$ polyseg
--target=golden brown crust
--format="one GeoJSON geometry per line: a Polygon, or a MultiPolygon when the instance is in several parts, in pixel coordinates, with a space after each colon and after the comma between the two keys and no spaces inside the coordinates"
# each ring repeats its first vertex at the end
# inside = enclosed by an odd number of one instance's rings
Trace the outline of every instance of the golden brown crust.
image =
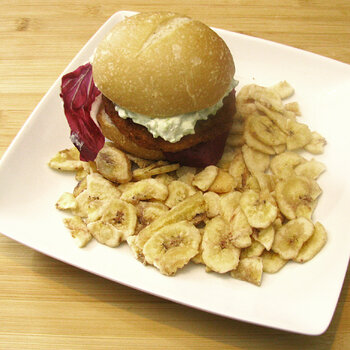
{"type": "Polygon", "coordinates": [[[165,12],[145,13],[133,16],[119,23],[115,27],[98,46],[93,59],[93,77],[95,83],[102,93],[119,106],[141,114],[157,117],[183,114],[203,109],[213,105],[223,97],[232,80],[235,70],[232,56],[226,44],[216,33],[203,23],[177,14],[165,12]]]}
{"type": "Polygon", "coordinates": [[[218,110],[214,116],[209,116],[208,120],[201,120],[196,123],[195,130],[195,134],[184,136],[180,141],[173,143],[166,141],[160,137],[154,138],[150,132],[143,126],[135,123],[130,118],[124,119],[119,117],[114,107],[114,104],[104,96],[102,99],[106,112],[121,134],[123,134],[126,138],[139,146],[152,150],[160,150],[164,152],[178,152],[196,145],[200,143],[209,141],[230,130],[235,112],[235,96],[233,90],[224,100],[224,104],[222,108],[218,110]]]}
{"type": "Polygon", "coordinates": [[[115,144],[117,148],[141,158],[145,159],[158,160],[164,159],[163,151],[155,150],[151,150],[143,148],[139,146],[123,135],[113,123],[105,112],[102,107],[97,115],[97,120],[104,136],[111,140],[115,144]]]}

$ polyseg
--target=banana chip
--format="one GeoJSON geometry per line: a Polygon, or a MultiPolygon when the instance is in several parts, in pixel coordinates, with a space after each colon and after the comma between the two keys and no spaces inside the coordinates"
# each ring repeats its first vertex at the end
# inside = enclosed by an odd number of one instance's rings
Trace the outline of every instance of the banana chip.
{"type": "Polygon", "coordinates": [[[239,262],[240,249],[235,246],[232,241],[232,235],[230,232],[230,228],[226,221],[218,216],[208,222],[204,230],[202,245],[202,258],[204,263],[213,271],[220,273],[225,273],[236,268],[239,262]]]}
{"type": "Polygon", "coordinates": [[[60,210],[72,210],[76,209],[78,204],[77,203],[76,199],[73,194],[72,194],[68,192],[64,192],[60,197],[56,203],[56,208],[60,210]]]}
{"type": "Polygon", "coordinates": [[[273,146],[277,146],[286,143],[286,135],[282,132],[280,128],[271,121],[271,119],[265,116],[261,115],[262,116],[253,116],[249,118],[250,132],[252,136],[260,141],[266,145],[273,146]]]}
{"type": "Polygon", "coordinates": [[[302,263],[306,262],[312,259],[323,247],[327,241],[327,233],[323,225],[318,222],[316,222],[314,226],[314,230],[312,236],[304,243],[297,256],[293,260],[297,262],[302,263]]]}
{"type": "Polygon", "coordinates": [[[287,136],[286,140],[287,150],[294,150],[302,148],[308,144],[309,144],[312,139],[312,135],[310,130],[306,124],[299,123],[289,119],[287,122],[286,128],[282,131],[286,132],[287,136]]]}
{"type": "Polygon", "coordinates": [[[304,149],[309,152],[313,154],[322,154],[324,151],[324,147],[327,143],[325,138],[318,133],[316,132],[312,132],[311,135],[311,139],[309,143],[304,146],[304,149]]]}
{"type": "Polygon", "coordinates": [[[220,168],[224,170],[228,170],[233,159],[236,153],[236,149],[226,144],[223,154],[221,158],[216,165],[220,168]]]}
{"type": "Polygon", "coordinates": [[[253,231],[251,226],[250,226],[246,216],[240,207],[238,207],[235,212],[229,224],[230,224],[231,240],[234,245],[238,248],[245,248],[250,246],[252,242],[251,237],[253,231]]]}
{"type": "Polygon", "coordinates": [[[276,153],[272,146],[264,144],[264,143],[259,140],[252,134],[250,130],[251,128],[250,124],[252,120],[252,117],[248,117],[246,121],[246,124],[244,134],[244,138],[247,145],[252,148],[263,153],[270,154],[268,155],[273,155],[276,153]]]}
{"type": "Polygon", "coordinates": [[[287,259],[284,259],[280,257],[280,255],[272,251],[264,251],[261,256],[263,264],[263,271],[267,273],[271,273],[272,274],[278,272],[281,268],[285,266],[288,261],[287,259]]]}
{"type": "Polygon", "coordinates": [[[274,225],[270,225],[270,226],[264,229],[259,230],[255,230],[253,234],[254,239],[258,242],[268,251],[271,249],[274,239],[275,234],[275,230],[274,225]]]}
{"type": "Polygon", "coordinates": [[[206,205],[205,201],[201,192],[197,192],[197,193],[181,202],[170,210],[159,217],[150,224],[140,231],[138,235],[135,243],[138,247],[142,249],[145,244],[158,230],[167,225],[182,221],[189,221],[193,219],[196,215],[204,213],[206,210],[206,205]]]}
{"type": "Polygon", "coordinates": [[[272,250],[280,255],[284,259],[295,259],[304,243],[312,236],[314,229],[313,223],[309,220],[303,217],[299,217],[288,222],[284,225],[276,232],[274,241],[272,246],[272,250]]]}
{"type": "Polygon", "coordinates": [[[129,159],[126,154],[115,147],[108,144],[105,144],[103,148],[99,152],[95,160],[96,164],[97,170],[104,178],[117,183],[125,183],[130,181],[132,177],[131,168],[131,164],[129,159]]]}
{"type": "Polygon", "coordinates": [[[169,209],[166,205],[161,202],[139,202],[137,206],[137,217],[139,222],[142,226],[142,228],[146,227],[148,225],[160,216],[165,213],[169,211],[169,209]]]}
{"type": "Polygon", "coordinates": [[[326,166],[321,162],[317,161],[314,159],[299,165],[295,168],[295,174],[301,176],[305,176],[312,179],[316,179],[326,170],[326,166]]]}
{"type": "Polygon", "coordinates": [[[185,166],[180,166],[176,171],[176,175],[178,178],[178,180],[183,182],[189,185],[191,185],[197,169],[193,167],[185,166]]]}
{"type": "Polygon", "coordinates": [[[183,182],[174,180],[168,186],[169,195],[165,203],[169,208],[171,208],[175,206],[187,198],[191,196],[196,193],[196,190],[191,186],[183,182]]]}
{"type": "Polygon", "coordinates": [[[168,197],[168,187],[163,183],[152,178],[148,178],[130,184],[121,195],[121,199],[131,203],[136,203],[141,200],[148,200],[153,199],[163,201],[168,197]]]}
{"type": "Polygon", "coordinates": [[[294,112],[292,113],[296,116],[301,116],[300,106],[299,106],[298,102],[291,102],[284,105],[286,111],[294,112]]]}
{"type": "Polygon", "coordinates": [[[240,260],[241,259],[249,257],[257,257],[261,256],[265,249],[265,248],[261,243],[256,240],[253,240],[250,246],[246,248],[241,250],[240,260]]]}
{"type": "Polygon", "coordinates": [[[109,203],[115,199],[120,197],[120,191],[113,184],[98,173],[94,173],[87,176],[87,186],[88,202],[87,206],[88,220],[90,222],[100,219],[106,209],[109,205],[109,203]]]}
{"type": "Polygon", "coordinates": [[[219,203],[219,210],[222,217],[223,218],[228,222],[230,222],[233,217],[236,210],[239,205],[242,193],[237,191],[233,191],[228,193],[227,193],[220,196],[219,203]]]}
{"type": "Polygon", "coordinates": [[[208,190],[210,186],[211,186],[218,175],[219,171],[219,168],[213,165],[210,165],[194,176],[192,183],[192,185],[196,187],[202,191],[204,191],[208,190]]]}
{"type": "Polygon", "coordinates": [[[263,173],[269,168],[270,162],[270,156],[264,153],[258,151],[246,145],[242,146],[242,152],[244,161],[248,169],[253,175],[256,173],[263,173]]]}
{"type": "Polygon", "coordinates": [[[282,81],[275,85],[271,86],[273,87],[268,88],[273,91],[279,95],[281,99],[285,99],[291,97],[294,93],[294,88],[286,81],[282,81]]]}
{"type": "Polygon", "coordinates": [[[157,231],[146,243],[143,248],[143,252],[146,262],[153,265],[159,269],[161,273],[170,276],[175,274],[177,270],[187,264],[198,252],[201,236],[198,229],[193,225],[187,222],[183,221],[177,223],[171,224],[164,227],[157,231]]]}
{"type": "Polygon", "coordinates": [[[74,147],[73,148],[60,151],[50,160],[48,164],[51,168],[62,171],[76,171],[84,168],[84,162],[79,160],[80,158],[80,154],[78,150],[74,147]]]}
{"type": "Polygon", "coordinates": [[[290,176],[295,175],[295,171],[294,170],[297,166],[306,162],[307,161],[303,157],[296,153],[295,152],[287,151],[275,156],[271,161],[270,167],[272,171],[278,178],[283,179],[287,178],[290,176]]]}
{"type": "Polygon", "coordinates": [[[248,257],[240,260],[238,266],[235,270],[231,271],[231,276],[238,279],[252,283],[260,287],[262,278],[263,270],[263,263],[261,257],[248,257]]]}
{"type": "Polygon", "coordinates": [[[282,181],[277,183],[275,190],[276,198],[280,211],[290,220],[300,216],[303,216],[310,219],[314,210],[316,204],[316,200],[321,193],[321,190],[317,183],[312,179],[302,176],[292,176],[282,181]]]}
{"type": "Polygon", "coordinates": [[[162,161],[158,161],[153,163],[146,167],[142,168],[135,169],[132,174],[132,176],[133,180],[137,181],[139,180],[151,178],[152,176],[171,172],[175,171],[179,168],[180,164],[169,164],[168,162],[162,161]]]}
{"type": "Polygon", "coordinates": [[[91,240],[92,236],[89,232],[85,223],[80,216],[74,216],[70,218],[65,218],[63,221],[65,225],[70,231],[73,238],[79,248],[85,247],[91,240]]]}
{"type": "Polygon", "coordinates": [[[252,190],[248,190],[243,193],[240,200],[240,205],[244,212],[250,225],[256,228],[266,228],[276,219],[278,210],[274,200],[270,194],[261,192],[259,193],[252,190]]]}
{"type": "Polygon", "coordinates": [[[88,223],[87,227],[89,231],[94,237],[97,240],[101,243],[113,247],[118,246],[121,242],[126,240],[130,236],[134,234],[137,220],[136,208],[131,204],[117,198],[107,204],[109,205],[104,208],[103,214],[99,220],[88,223]]]}
{"type": "Polygon", "coordinates": [[[267,108],[275,111],[282,112],[284,108],[280,95],[271,89],[253,84],[247,86],[244,88],[248,91],[244,91],[244,96],[243,100],[245,101],[254,100],[255,104],[258,102],[267,108]]]}
{"type": "Polygon", "coordinates": [[[238,151],[235,155],[230,164],[228,170],[229,173],[233,178],[235,182],[235,186],[238,190],[243,189],[244,185],[245,185],[244,181],[248,175],[248,170],[245,163],[243,156],[242,151],[238,151]]]}
{"type": "Polygon", "coordinates": [[[205,200],[207,208],[207,216],[208,218],[212,218],[220,214],[221,209],[220,204],[220,197],[217,193],[209,191],[209,192],[204,193],[203,197],[205,200]]]}
{"type": "Polygon", "coordinates": [[[219,171],[214,181],[207,190],[212,191],[220,194],[229,192],[233,190],[236,186],[236,182],[234,178],[227,172],[221,169],[219,169],[219,171]]]}

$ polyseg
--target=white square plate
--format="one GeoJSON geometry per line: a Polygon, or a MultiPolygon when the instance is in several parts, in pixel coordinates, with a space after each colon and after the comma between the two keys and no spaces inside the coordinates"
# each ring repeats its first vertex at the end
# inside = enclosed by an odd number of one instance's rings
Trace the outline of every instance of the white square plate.
{"type": "MultiPolygon", "coordinates": [[[[152,267],[145,267],[133,257],[127,245],[114,249],[92,242],[84,249],[77,248],[62,222],[63,214],[55,209],[55,202],[64,191],[71,191],[75,183],[74,177],[50,170],[46,163],[59,150],[70,146],[69,131],[59,96],[60,76],[31,115],[5,154],[0,164],[0,232],[15,240],[52,257],[125,285],[183,304],[230,318],[290,331],[313,335],[323,333],[330,323],[339,296],[349,260],[350,241],[348,229],[349,185],[350,164],[347,160],[350,147],[350,121],[347,102],[350,90],[350,66],[321,56],[271,42],[223,30],[217,30],[231,49],[236,63],[236,77],[240,82],[240,86],[253,82],[263,85],[270,85],[285,79],[295,87],[296,93],[292,98],[300,103],[304,120],[312,130],[316,130],[326,137],[328,143],[324,155],[317,158],[326,164],[328,169],[321,177],[319,182],[324,191],[314,216],[314,221],[319,220],[327,229],[330,238],[324,249],[311,261],[303,265],[290,262],[276,275],[264,274],[262,286],[258,287],[226,276],[206,273],[203,267],[191,264],[171,278],[162,275],[152,267]]],[[[132,12],[119,12],[112,16],[92,38],[68,66],[65,73],[88,61],[98,43],[113,26],[132,12]]]]}

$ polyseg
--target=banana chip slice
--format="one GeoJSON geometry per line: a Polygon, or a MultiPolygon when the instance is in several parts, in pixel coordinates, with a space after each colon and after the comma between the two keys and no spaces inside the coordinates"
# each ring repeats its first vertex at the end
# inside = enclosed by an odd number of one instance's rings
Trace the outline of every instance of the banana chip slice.
{"type": "Polygon", "coordinates": [[[108,144],[105,144],[103,148],[99,152],[95,160],[96,164],[97,170],[103,177],[113,182],[120,183],[125,183],[130,181],[132,177],[131,168],[131,164],[129,159],[125,153],[115,147],[108,144]]]}
{"type": "Polygon", "coordinates": [[[74,198],[75,197],[76,197],[85,190],[87,189],[87,176],[80,180],[79,181],[75,187],[73,191],[74,198]]]}
{"type": "Polygon", "coordinates": [[[261,243],[256,240],[253,240],[251,245],[250,246],[246,248],[241,250],[240,260],[241,259],[249,257],[255,257],[262,256],[260,255],[264,252],[265,248],[261,243]]]}
{"type": "Polygon", "coordinates": [[[193,186],[195,186],[202,191],[205,191],[209,189],[209,188],[213,183],[217,176],[219,172],[219,168],[213,165],[210,165],[205,168],[200,172],[194,176],[192,183],[193,186]]]}
{"type": "Polygon", "coordinates": [[[65,218],[63,221],[65,225],[70,231],[73,238],[79,248],[83,248],[84,247],[91,241],[92,237],[87,228],[87,226],[80,216],[74,216],[69,218],[65,218]]]}
{"type": "Polygon", "coordinates": [[[87,218],[89,214],[89,207],[91,200],[91,199],[87,190],[81,192],[76,198],[77,207],[72,210],[73,214],[79,216],[83,218],[87,218]]]}
{"type": "Polygon", "coordinates": [[[233,217],[236,210],[239,205],[242,193],[237,191],[233,191],[231,192],[230,192],[220,196],[219,207],[220,213],[222,217],[223,218],[228,222],[230,222],[233,217]]]}
{"type": "Polygon", "coordinates": [[[209,191],[205,193],[204,193],[203,197],[204,197],[206,203],[207,209],[206,213],[208,218],[212,218],[220,214],[221,207],[220,206],[220,197],[217,193],[209,191]]]}
{"type": "Polygon", "coordinates": [[[48,164],[51,168],[62,171],[76,171],[84,168],[84,162],[80,160],[80,154],[76,147],[72,147],[74,148],[67,149],[60,151],[50,160],[48,164]]]}
{"type": "Polygon", "coordinates": [[[275,230],[274,225],[270,225],[270,226],[264,229],[254,231],[253,234],[254,239],[257,241],[268,251],[271,249],[274,239],[275,234],[275,230]]]}
{"type": "Polygon", "coordinates": [[[204,230],[202,245],[201,247],[202,251],[202,258],[206,266],[207,266],[212,270],[219,273],[225,273],[236,268],[239,262],[240,249],[235,246],[232,241],[232,236],[230,232],[230,228],[226,221],[218,216],[208,222],[204,230]]]}
{"type": "Polygon", "coordinates": [[[247,145],[252,148],[263,153],[273,155],[276,153],[273,147],[265,144],[259,140],[252,134],[251,129],[250,122],[251,124],[252,117],[248,117],[246,121],[246,123],[244,133],[244,139],[247,145]]]}
{"type": "Polygon", "coordinates": [[[251,237],[250,237],[253,231],[248,221],[246,216],[240,207],[238,207],[235,212],[233,217],[229,223],[231,235],[231,240],[234,245],[238,248],[245,248],[250,246],[252,242],[251,237]]]}
{"type": "Polygon", "coordinates": [[[289,151],[287,151],[275,156],[271,161],[270,166],[271,170],[278,178],[283,179],[295,174],[294,169],[301,164],[305,163],[306,159],[301,156],[297,153],[289,151]]]}
{"type": "Polygon", "coordinates": [[[246,145],[242,146],[242,152],[244,161],[248,169],[253,175],[256,173],[263,173],[269,168],[270,162],[270,157],[269,155],[256,150],[246,145]]]}
{"type": "Polygon", "coordinates": [[[303,217],[299,217],[290,221],[285,224],[276,232],[274,241],[272,246],[272,250],[280,255],[284,259],[295,259],[304,243],[312,236],[314,229],[313,223],[309,220],[303,217]]]}
{"type": "Polygon", "coordinates": [[[318,222],[316,222],[314,226],[314,230],[312,236],[304,243],[297,256],[293,260],[297,262],[302,263],[306,262],[310,260],[323,248],[327,241],[327,233],[323,225],[318,222]]]}
{"type": "Polygon", "coordinates": [[[126,240],[130,236],[134,234],[136,226],[137,218],[136,208],[131,204],[117,198],[110,201],[104,209],[101,219],[88,223],[87,227],[89,231],[94,237],[97,240],[101,243],[113,247],[118,246],[121,242],[126,240]]]}
{"type": "Polygon", "coordinates": [[[193,225],[187,222],[183,221],[177,223],[171,224],[164,227],[152,236],[143,247],[143,252],[146,262],[153,265],[159,269],[161,273],[170,276],[175,274],[177,270],[185,265],[198,253],[201,236],[199,230],[193,225]]]}
{"type": "Polygon", "coordinates": [[[301,116],[300,106],[299,106],[298,102],[291,102],[286,104],[285,105],[285,110],[287,111],[294,112],[292,113],[296,116],[301,116]]]}
{"type": "Polygon", "coordinates": [[[164,226],[175,223],[181,221],[188,221],[192,220],[195,216],[206,212],[206,203],[203,196],[202,192],[197,192],[197,193],[181,202],[170,210],[159,217],[150,224],[138,233],[135,245],[142,249],[146,242],[160,229],[164,226]]]}
{"type": "Polygon", "coordinates": [[[100,219],[106,209],[109,205],[110,201],[120,197],[120,191],[116,187],[116,186],[106,179],[101,175],[97,173],[87,175],[87,185],[88,203],[87,211],[88,215],[88,221],[91,222],[100,219]]]}
{"type": "Polygon", "coordinates": [[[281,99],[285,99],[291,97],[294,93],[294,88],[286,81],[282,81],[278,83],[269,88],[269,89],[273,91],[279,95],[281,99]]]}
{"type": "Polygon", "coordinates": [[[299,123],[289,119],[288,118],[286,128],[282,130],[287,134],[286,142],[287,148],[287,150],[294,150],[302,148],[308,144],[309,144],[312,138],[312,136],[311,132],[309,128],[306,124],[299,123]]]}
{"type": "Polygon", "coordinates": [[[277,146],[286,143],[286,135],[282,132],[280,128],[271,121],[271,119],[266,116],[260,115],[262,116],[253,116],[249,118],[250,132],[252,136],[260,141],[266,145],[273,146],[277,146]]]}
{"type": "Polygon", "coordinates": [[[326,166],[321,162],[314,160],[316,159],[311,159],[311,160],[302,164],[298,165],[295,169],[295,171],[296,175],[305,176],[312,179],[316,179],[326,170],[326,166]]]}
{"type": "Polygon", "coordinates": [[[240,205],[247,218],[249,223],[252,227],[259,228],[266,228],[276,219],[278,210],[275,202],[273,198],[269,193],[263,192],[258,193],[252,190],[248,190],[243,193],[240,200],[240,205]]]}
{"type": "Polygon", "coordinates": [[[303,216],[310,219],[314,210],[316,204],[316,200],[322,191],[315,180],[302,176],[292,176],[277,183],[275,189],[275,193],[278,206],[283,215],[285,215],[290,220],[300,216],[303,216]]]}
{"type": "Polygon", "coordinates": [[[217,163],[216,166],[224,170],[228,170],[233,159],[237,151],[237,149],[227,145],[226,143],[223,154],[221,158],[217,163]]]}
{"type": "Polygon", "coordinates": [[[211,191],[215,192],[220,194],[225,193],[232,191],[235,187],[236,186],[236,182],[234,178],[227,172],[221,169],[219,169],[219,171],[214,181],[210,186],[208,190],[211,191]]]}
{"type": "Polygon", "coordinates": [[[311,135],[311,139],[309,143],[305,145],[304,149],[313,154],[322,154],[324,151],[324,147],[327,143],[325,138],[318,133],[316,132],[312,132],[311,135]]]}
{"type": "Polygon", "coordinates": [[[272,274],[278,272],[281,268],[285,266],[288,261],[287,259],[283,259],[280,255],[272,251],[264,251],[261,256],[262,257],[263,265],[263,271],[267,273],[271,273],[272,274]]]}
{"type": "Polygon", "coordinates": [[[169,164],[168,162],[164,161],[158,161],[153,163],[146,167],[142,168],[135,169],[132,174],[132,176],[133,180],[137,181],[139,180],[151,178],[153,176],[166,173],[172,172],[177,170],[180,166],[179,164],[169,164]]]}
{"type": "Polygon", "coordinates": [[[245,94],[245,101],[252,99],[256,104],[257,102],[263,105],[267,108],[275,111],[282,112],[284,108],[280,95],[271,89],[253,84],[246,86],[247,91],[245,94]]]}
{"type": "Polygon", "coordinates": [[[252,283],[260,287],[262,278],[263,270],[263,263],[261,257],[248,257],[240,260],[238,266],[235,270],[231,271],[231,276],[238,279],[252,283]]]}
{"type": "Polygon", "coordinates": [[[76,209],[78,204],[74,195],[68,192],[64,192],[60,197],[56,203],[56,208],[60,210],[72,210],[76,209]]]}
{"type": "Polygon", "coordinates": [[[166,205],[161,202],[139,202],[137,206],[137,215],[138,221],[140,224],[142,228],[143,228],[148,225],[163,214],[169,211],[169,209],[166,205]]]}
{"type": "Polygon", "coordinates": [[[168,185],[168,189],[169,193],[167,200],[165,201],[165,205],[171,208],[173,207],[187,198],[192,195],[196,193],[196,191],[192,186],[180,181],[173,181],[168,185]]]}
{"type": "Polygon", "coordinates": [[[256,192],[260,192],[261,188],[257,179],[257,177],[251,175],[249,176],[248,176],[245,182],[244,189],[244,191],[251,190],[255,191],[256,192]]]}
{"type": "Polygon", "coordinates": [[[243,188],[245,183],[244,182],[248,175],[248,170],[245,163],[241,149],[240,151],[236,153],[229,166],[228,169],[229,174],[232,176],[235,182],[235,189],[239,190],[243,188]]]}
{"type": "Polygon", "coordinates": [[[180,166],[176,171],[176,175],[178,178],[178,180],[183,182],[189,185],[191,185],[194,177],[196,173],[197,169],[193,167],[185,166],[180,166]]]}
{"type": "Polygon", "coordinates": [[[276,180],[274,176],[270,174],[256,172],[254,175],[254,177],[256,180],[258,184],[258,191],[262,191],[273,192],[275,188],[276,182],[276,180]]]}
{"type": "Polygon", "coordinates": [[[125,190],[120,197],[121,199],[131,203],[136,203],[141,200],[148,200],[152,199],[156,200],[165,201],[168,196],[168,187],[163,183],[152,178],[147,178],[149,179],[144,179],[133,183],[129,183],[125,190]]]}

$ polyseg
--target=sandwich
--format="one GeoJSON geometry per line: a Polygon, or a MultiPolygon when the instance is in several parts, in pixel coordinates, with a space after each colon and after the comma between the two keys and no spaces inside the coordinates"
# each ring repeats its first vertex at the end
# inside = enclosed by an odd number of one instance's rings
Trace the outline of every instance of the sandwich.
{"type": "Polygon", "coordinates": [[[100,92],[102,97],[101,106],[97,115],[97,121],[104,137],[115,143],[116,147],[138,157],[157,160],[164,159],[190,166],[203,167],[217,162],[222,155],[235,112],[235,87],[238,82],[234,79],[235,67],[231,52],[221,37],[206,25],[189,17],[169,12],[140,13],[127,18],[116,25],[97,46],[91,61],[91,80],[96,91],[100,92]]]}

